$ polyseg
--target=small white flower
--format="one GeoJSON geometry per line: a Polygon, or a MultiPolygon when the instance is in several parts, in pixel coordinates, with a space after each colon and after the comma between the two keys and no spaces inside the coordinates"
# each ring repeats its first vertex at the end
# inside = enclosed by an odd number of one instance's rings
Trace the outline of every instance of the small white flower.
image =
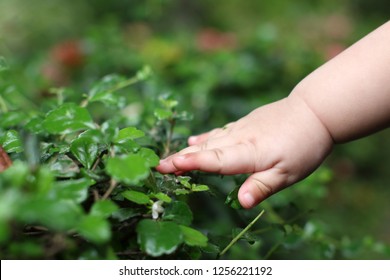
{"type": "Polygon", "coordinates": [[[161,215],[164,212],[164,208],[162,207],[163,201],[159,200],[159,201],[154,202],[152,206],[152,215],[153,219],[158,219],[160,213],[161,215]]]}

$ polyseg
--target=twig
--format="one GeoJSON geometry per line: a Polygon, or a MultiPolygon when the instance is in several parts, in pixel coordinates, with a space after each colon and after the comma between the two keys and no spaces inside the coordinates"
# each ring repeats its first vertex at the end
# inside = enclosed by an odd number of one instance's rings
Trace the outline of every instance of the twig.
{"type": "Polygon", "coordinates": [[[258,221],[263,214],[264,214],[265,210],[263,209],[258,216],[253,219],[247,226],[247,227],[240,232],[226,247],[227,248],[223,249],[219,255],[220,256],[224,255],[244,234],[258,221]]]}
{"type": "Polygon", "coordinates": [[[110,180],[110,185],[108,189],[104,194],[101,199],[104,200],[108,198],[117,185],[117,182],[113,179],[110,180]]]}

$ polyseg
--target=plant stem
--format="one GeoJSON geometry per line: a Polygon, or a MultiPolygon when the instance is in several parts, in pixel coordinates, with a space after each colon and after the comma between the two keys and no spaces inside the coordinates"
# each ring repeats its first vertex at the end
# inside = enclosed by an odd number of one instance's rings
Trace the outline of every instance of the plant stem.
{"type": "Polygon", "coordinates": [[[113,179],[110,180],[110,185],[106,192],[104,194],[101,199],[104,200],[108,198],[117,185],[117,182],[113,179]]]}
{"type": "Polygon", "coordinates": [[[247,227],[240,232],[226,247],[227,248],[223,249],[219,255],[220,256],[224,255],[244,234],[258,221],[263,214],[264,214],[265,210],[263,209],[259,214],[259,215],[252,220],[247,226],[247,227]]]}

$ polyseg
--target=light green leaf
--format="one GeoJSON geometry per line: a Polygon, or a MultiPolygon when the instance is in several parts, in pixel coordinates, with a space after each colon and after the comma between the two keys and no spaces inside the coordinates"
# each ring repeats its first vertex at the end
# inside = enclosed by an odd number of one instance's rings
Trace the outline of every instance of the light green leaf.
{"type": "Polygon", "coordinates": [[[159,120],[165,120],[171,118],[173,114],[172,111],[167,110],[158,108],[156,109],[155,109],[154,113],[155,117],[159,120]]]}
{"type": "Polygon", "coordinates": [[[164,220],[170,220],[183,225],[190,225],[193,219],[193,216],[192,212],[187,204],[187,203],[180,201],[175,201],[173,202],[167,206],[164,212],[163,217],[164,220]]]}
{"type": "Polygon", "coordinates": [[[193,184],[191,190],[194,192],[199,192],[208,191],[209,189],[210,188],[206,185],[199,185],[193,184]]]}
{"type": "Polygon", "coordinates": [[[98,216],[103,218],[107,218],[111,216],[111,214],[112,214],[118,210],[119,208],[115,203],[109,200],[101,200],[94,203],[91,208],[90,213],[91,216],[98,216]]]}
{"type": "Polygon", "coordinates": [[[145,136],[145,133],[142,131],[134,127],[126,127],[128,128],[121,129],[118,133],[118,135],[114,138],[113,142],[116,143],[122,143],[126,141],[127,140],[132,140],[145,136]]]}
{"type": "Polygon", "coordinates": [[[103,218],[98,216],[86,216],[81,219],[81,220],[77,227],[78,232],[86,239],[98,244],[106,242],[111,238],[111,231],[109,222],[103,218]]]}
{"type": "Polygon", "coordinates": [[[141,249],[148,254],[154,257],[160,256],[164,254],[169,254],[175,251],[178,246],[182,243],[183,239],[183,234],[180,228],[176,223],[172,222],[160,221],[156,221],[148,219],[144,219],[139,222],[136,229],[138,236],[137,240],[140,245],[141,249]]]}
{"type": "Polygon", "coordinates": [[[126,156],[111,158],[110,157],[107,161],[106,171],[116,180],[127,184],[132,184],[137,185],[141,181],[148,177],[149,173],[149,166],[146,159],[139,155],[135,154],[126,155],[126,156]]]}
{"type": "Polygon", "coordinates": [[[90,170],[98,155],[98,146],[94,141],[93,139],[83,136],[85,137],[80,137],[74,140],[71,144],[70,149],[73,154],[82,165],[88,169],[90,170]]]}
{"type": "Polygon", "coordinates": [[[21,124],[29,119],[27,115],[24,111],[12,111],[10,112],[9,112],[1,114],[0,119],[0,127],[7,128],[17,126],[21,124]]]}
{"type": "Polygon", "coordinates": [[[149,204],[151,201],[149,197],[145,194],[141,192],[135,191],[124,191],[122,194],[126,199],[131,201],[137,204],[141,204],[141,205],[145,204],[149,204]]]}
{"type": "Polygon", "coordinates": [[[182,232],[184,237],[184,241],[187,245],[192,246],[196,246],[203,247],[207,246],[208,240],[208,239],[204,234],[199,231],[192,228],[186,226],[180,225],[180,228],[182,232]]]}
{"type": "Polygon", "coordinates": [[[14,153],[19,153],[23,151],[23,148],[21,140],[18,132],[14,130],[10,130],[5,133],[5,134],[0,140],[0,142],[6,152],[11,153],[16,152],[14,153]]]}
{"type": "Polygon", "coordinates": [[[65,103],[59,107],[49,112],[43,122],[43,126],[48,133],[55,134],[66,134],[90,128],[95,128],[91,117],[87,109],[84,108],[72,103],[65,103]]]}
{"type": "Polygon", "coordinates": [[[171,197],[169,197],[169,196],[165,194],[160,192],[161,193],[154,194],[153,197],[157,199],[167,203],[171,203],[172,201],[171,197]]]}
{"type": "Polygon", "coordinates": [[[141,148],[138,152],[137,154],[143,157],[146,161],[149,166],[150,167],[154,167],[158,165],[160,160],[160,159],[157,155],[152,149],[146,148],[141,148]]]}

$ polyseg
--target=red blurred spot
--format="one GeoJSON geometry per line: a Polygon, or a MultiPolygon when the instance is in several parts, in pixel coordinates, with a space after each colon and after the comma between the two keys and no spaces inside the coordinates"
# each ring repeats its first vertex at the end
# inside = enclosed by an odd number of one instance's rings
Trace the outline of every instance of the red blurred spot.
{"type": "Polygon", "coordinates": [[[67,68],[78,68],[84,63],[85,59],[85,55],[80,42],[75,40],[66,41],[62,42],[54,47],[51,52],[51,56],[53,60],[57,62],[61,65],[67,68]]]}
{"type": "Polygon", "coordinates": [[[197,35],[196,41],[197,43],[197,48],[202,51],[210,51],[227,50],[231,50],[237,48],[237,39],[234,33],[221,32],[217,30],[209,28],[207,28],[200,31],[197,35]]]}

